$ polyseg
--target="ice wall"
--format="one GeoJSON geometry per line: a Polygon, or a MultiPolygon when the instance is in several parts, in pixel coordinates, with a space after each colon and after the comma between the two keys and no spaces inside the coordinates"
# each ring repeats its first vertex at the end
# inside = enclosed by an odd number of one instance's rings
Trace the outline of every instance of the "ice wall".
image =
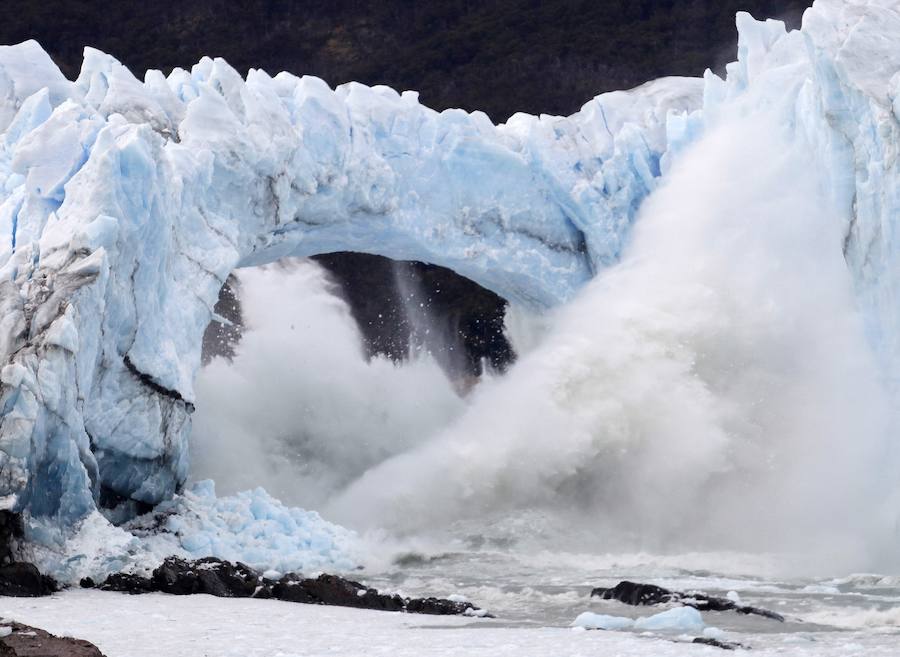
{"type": "Polygon", "coordinates": [[[900,320],[897,223],[899,185],[897,172],[900,15],[889,0],[857,1],[818,0],[805,16],[803,33],[739,15],[739,61],[729,67],[728,80],[662,79],[637,89],[598,96],[571,118],[517,115],[496,127],[482,114],[453,110],[437,113],[419,104],[416,94],[352,83],[332,90],[320,79],[251,71],[245,81],[223,61],[204,59],[189,71],[148,72],[142,83],[110,56],[87,48],[81,75],[68,82],[34,41],[0,49],[0,237],[0,396],[0,504],[46,520],[44,526],[68,527],[101,502],[127,513],[170,497],[186,479],[193,378],[200,361],[200,342],[220,287],[233,268],[336,250],[354,250],[442,264],[516,302],[541,307],[566,302],[595,272],[618,259],[639,206],[673,158],[693,141],[726,102],[745,95],[748,103],[780,106],[787,131],[812,144],[821,185],[846,224],[845,254],[872,340],[896,386],[900,320]]]}
{"type": "Polygon", "coordinates": [[[804,15],[802,33],[785,34],[782,25],[774,20],[759,24],[746,14],[738,14],[739,62],[729,65],[727,83],[707,76],[704,109],[707,121],[712,120],[720,107],[729,100],[745,94],[754,106],[781,106],[784,127],[795,139],[809,142],[817,156],[810,164],[820,178],[822,194],[834,204],[845,234],[844,256],[855,283],[858,301],[868,327],[870,341],[881,355],[889,385],[896,392],[900,387],[900,183],[900,166],[897,161],[900,135],[900,6],[894,0],[818,0],[804,15]]]}

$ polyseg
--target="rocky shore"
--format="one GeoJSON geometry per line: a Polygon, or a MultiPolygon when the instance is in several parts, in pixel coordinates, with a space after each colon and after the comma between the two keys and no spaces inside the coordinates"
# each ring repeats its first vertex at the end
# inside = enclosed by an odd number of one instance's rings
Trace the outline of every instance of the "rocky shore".
{"type": "Polygon", "coordinates": [[[342,606],[387,611],[437,615],[463,615],[483,617],[488,613],[469,602],[430,597],[426,598],[411,598],[379,592],[360,583],[337,575],[322,574],[315,578],[308,578],[296,572],[270,577],[240,562],[235,563],[211,557],[190,561],[170,556],[147,577],[128,573],[113,574],[99,584],[88,578],[82,580],[81,587],[135,594],[157,592],[176,595],[207,594],[219,597],[273,599],[298,603],[342,606]]]}
{"type": "Polygon", "coordinates": [[[0,657],[105,657],[98,648],[88,641],[67,637],[58,637],[38,628],[15,622],[0,621],[0,657]]]}

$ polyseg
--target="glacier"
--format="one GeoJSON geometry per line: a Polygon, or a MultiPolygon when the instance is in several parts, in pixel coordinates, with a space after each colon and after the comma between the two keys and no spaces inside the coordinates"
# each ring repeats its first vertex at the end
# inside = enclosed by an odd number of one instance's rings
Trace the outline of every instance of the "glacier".
{"type": "Polygon", "coordinates": [[[351,83],[332,89],[318,78],[250,71],[245,80],[222,60],[204,58],[190,70],[148,71],[141,82],[113,57],[87,47],[78,80],[68,81],[35,41],[0,48],[0,469],[0,507],[24,513],[34,540],[58,544],[98,509],[121,522],[180,493],[188,476],[188,446],[202,336],[223,283],[233,270],[283,258],[349,250],[443,265],[520,305],[541,309],[564,304],[599,272],[619,261],[640,207],[676,158],[705,132],[727,105],[775,108],[786,131],[809,146],[822,193],[843,223],[845,259],[872,350],[878,355],[887,389],[900,396],[900,171],[900,13],[892,0],[816,0],[799,31],[738,14],[738,61],[728,66],[725,80],[708,71],[703,79],[663,78],[629,91],[601,94],[570,117],[516,115],[496,126],[482,112],[434,111],[420,104],[416,93],[351,83]]]}

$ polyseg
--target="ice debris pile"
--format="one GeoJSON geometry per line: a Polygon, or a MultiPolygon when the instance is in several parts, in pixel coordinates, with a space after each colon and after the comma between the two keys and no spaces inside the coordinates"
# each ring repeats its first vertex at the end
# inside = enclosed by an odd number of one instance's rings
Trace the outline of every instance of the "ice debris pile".
{"type": "Polygon", "coordinates": [[[53,573],[57,579],[66,584],[77,584],[82,577],[89,577],[101,581],[111,573],[128,572],[146,576],[170,555],[190,560],[210,556],[229,561],[242,562],[267,573],[305,572],[310,574],[327,570],[349,571],[359,563],[360,555],[356,554],[356,538],[352,532],[323,520],[317,513],[287,507],[260,489],[220,498],[216,496],[213,481],[201,481],[158,506],[153,512],[138,517],[120,527],[113,526],[96,511],[78,524],[77,530],[61,547],[35,544],[28,556],[44,572],[53,573]]]}
{"type": "Polygon", "coordinates": [[[873,347],[880,354],[888,384],[900,389],[900,258],[898,252],[900,109],[900,12],[888,0],[818,0],[805,16],[802,31],[787,33],[782,23],[738,15],[739,60],[728,67],[727,79],[662,79],[634,90],[600,95],[571,117],[517,115],[498,127],[481,114],[453,110],[437,113],[419,104],[416,94],[350,83],[333,90],[316,78],[251,71],[245,81],[222,60],[204,59],[189,71],[148,72],[141,82],[112,57],[88,48],[80,76],[68,82],[36,42],[0,48],[0,236],[0,440],[0,507],[25,512],[33,535],[51,544],[100,507],[122,520],[172,497],[188,477],[187,448],[202,335],[221,286],[233,268],[337,250],[354,250],[445,265],[513,301],[542,307],[566,301],[598,270],[617,261],[638,208],[671,163],[723,111],[737,102],[777,109],[791,138],[806,141],[816,156],[811,162],[846,231],[844,250],[873,347]]]}
{"type": "Polygon", "coordinates": [[[327,567],[349,570],[358,563],[351,558],[353,538],[352,532],[322,520],[316,512],[287,507],[260,488],[221,498],[216,496],[213,482],[207,480],[195,484],[181,495],[161,504],[151,513],[127,524],[126,528],[139,536],[143,534],[155,553],[169,555],[183,553],[189,558],[194,559],[209,555],[232,561],[241,560],[256,568],[285,572],[294,571],[315,572],[327,567]]]}

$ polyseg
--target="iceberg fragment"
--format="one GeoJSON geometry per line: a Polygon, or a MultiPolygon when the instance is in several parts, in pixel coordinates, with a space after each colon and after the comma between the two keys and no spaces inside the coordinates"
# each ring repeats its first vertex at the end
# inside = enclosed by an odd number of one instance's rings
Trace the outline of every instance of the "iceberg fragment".
{"type": "Polygon", "coordinates": [[[618,631],[632,629],[635,624],[635,620],[630,618],[593,613],[594,612],[582,612],[572,623],[572,627],[593,630],[598,630],[618,631]]]}
{"type": "Polygon", "coordinates": [[[589,612],[583,612],[572,623],[572,627],[592,630],[622,631],[633,629],[639,631],[696,633],[704,632],[705,625],[699,611],[692,607],[684,606],[674,608],[652,615],[635,619],[589,612]]]}
{"type": "MultiPolygon", "coordinates": [[[[223,497],[217,497],[212,481],[202,481],[157,507],[154,512],[137,518],[121,527],[114,527],[96,510],[74,526],[71,535],[54,546],[48,539],[31,547],[29,556],[43,571],[68,584],[76,584],[85,576],[101,582],[110,574],[124,571],[148,574],[170,555],[190,560],[209,557],[245,563],[257,569],[311,574],[325,570],[349,571],[357,566],[361,556],[355,553],[356,534],[323,520],[317,513],[285,506],[260,489],[223,497]]],[[[30,529],[32,535],[40,537],[57,530],[51,523],[36,521],[30,529]]]]}
{"type": "Polygon", "coordinates": [[[699,611],[692,607],[684,606],[667,610],[651,616],[639,618],[634,622],[634,629],[640,631],[670,631],[695,633],[703,631],[705,625],[699,611]]]}

